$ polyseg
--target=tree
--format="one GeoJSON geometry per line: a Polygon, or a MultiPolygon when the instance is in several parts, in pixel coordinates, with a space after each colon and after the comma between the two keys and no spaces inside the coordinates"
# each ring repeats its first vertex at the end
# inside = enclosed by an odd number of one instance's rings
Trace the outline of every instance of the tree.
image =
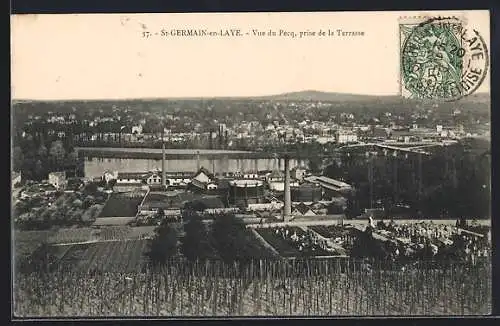
{"type": "Polygon", "coordinates": [[[83,191],[84,194],[87,195],[93,195],[97,193],[98,189],[98,185],[92,182],[93,183],[88,183],[85,187],[83,191]]]}
{"type": "Polygon", "coordinates": [[[72,165],[77,164],[78,160],[78,156],[77,152],[73,149],[72,151],[67,154],[67,159],[68,163],[72,165]]]}
{"type": "Polygon", "coordinates": [[[47,157],[48,153],[47,147],[42,143],[38,149],[37,153],[38,157],[45,159],[47,157]]]}
{"type": "Polygon", "coordinates": [[[350,194],[347,196],[347,200],[345,212],[344,212],[347,218],[353,218],[357,217],[360,213],[360,211],[358,203],[354,194],[350,194]]]}
{"type": "Polygon", "coordinates": [[[190,261],[194,261],[200,259],[208,258],[210,254],[211,248],[208,238],[208,234],[205,226],[198,215],[190,214],[187,222],[184,226],[185,234],[183,238],[181,247],[183,255],[190,261]]]}
{"type": "Polygon", "coordinates": [[[95,200],[93,196],[87,195],[89,196],[86,196],[82,204],[82,208],[84,209],[88,209],[90,207],[94,204],[95,200]]]}
{"type": "Polygon", "coordinates": [[[117,180],[115,179],[110,180],[107,184],[107,188],[109,189],[113,189],[116,184],[117,180]]]}
{"type": "Polygon", "coordinates": [[[56,164],[56,165],[62,163],[66,155],[66,152],[64,148],[63,142],[59,140],[52,142],[51,145],[50,152],[49,152],[52,162],[56,164]]]}
{"type": "Polygon", "coordinates": [[[308,166],[310,171],[315,174],[316,173],[320,173],[321,171],[321,167],[322,161],[321,163],[321,158],[318,158],[317,155],[312,155],[308,160],[308,166]]]}
{"type": "Polygon", "coordinates": [[[81,208],[83,204],[81,200],[77,198],[77,199],[74,200],[72,204],[72,207],[81,208]]]}
{"type": "Polygon", "coordinates": [[[157,228],[155,236],[151,242],[150,247],[148,254],[150,258],[153,265],[160,265],[166,263],[168,259],[174,257],[178,252],[178,232],[176,228],[171,224],[163,223],[157,228]]]}
{"type": "Polygon", "coordinates": [[[225,261],[235,261],[245,257],[245,226],[240,221],[235,218],[234,214],[221,214],[215,218],[215,220],[212,226],[212,231],[215,247],[225,261]]]}
{"type": "Polygon", "coordinates": [[[34,175],[36,179],[40,179],[44,178],[46,173],[45,172],[45,168],[44,170],[43,165],[40,159],[38,159],[35,164],[34,171],[34,175]]]}
{"type": "Polygon", "coordinates": [[[343,174],[343,171],[337,161],[333,161],[332,163],[325,168],[324,175],[330,178],[335,179],[339,179],[343,177],[342,172],[343,174]]]}

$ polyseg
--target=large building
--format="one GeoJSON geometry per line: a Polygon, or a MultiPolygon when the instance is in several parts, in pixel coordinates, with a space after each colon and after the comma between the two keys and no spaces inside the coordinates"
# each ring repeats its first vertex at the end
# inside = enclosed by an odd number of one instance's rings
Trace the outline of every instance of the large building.
{"type": "Polygon", "coordinates": [[[305,180],[315,184],[322,188],[322,195],[323,199],[328,200],[337,197],[341,197],[346,195],[353,191],[353,187],[350,185],[344,182],[323,176],[312,176],[305,178],[305,180]]]}
{"type": "Polygon", "coordinates": [[[115,185],[113,187],[113,191],[120,192],[125,192],[132,191],[137,189],[146,187],[146,182],[145,184],[144,178],[146,174],[144,173],[133,173],[123,172],[118,174],[115,185]]]}
{"type": "Polygon", "coordinates": [[[166,172],[165,174],[166,182],[166,186],[171,187],[184,187],[191,183],[192,178],[194,177],[195,173],[187,172],[166,172]]]}
{"type": "Polygon", "coordinates": [[[264,183],[262,180],[252,179],[237,179],[229,182],[229,203],[233,205],[243,206],[247,207],[249,204],[253,204],[262,203],[264,200],[264,183]]]}
{"type": "Polygon", "coordinates": [[[304,183],[296,187],[291,187],[291,198],[292,202],[316,202],[322,200],[322,190],[320,186],[312,183],[304,183]]]}
{"type": "MultiPolygon", "coordinates": [[[[271,191],[280,192],[284,192],[285,188],[285,178],[284,174],[280,171],[276,170],[272,172],[266,177],[266,181],[271,191]]],[[[296,187],[300,184],[296,181],[291,181],[290,184],[291,187],[296,187]]]]}
{"type": "Polygon", "coordinates": [[[358,136],[356,133],[349,131],[339,131],[337,134],[337,143],[345,144],[346,143],[353,143],[358,141],[358,136]]]}
{"type": "MultiPolygon", "coordinates": [[[[120,185],[125,184],[134,184],[137,186],[141,186],[145,184],[152,186],[160,186],[162,183],[162,171],[155,171],[140,173],[134,173],[111,171],[106,171],[103,176],[103,179],[107,182],[112,180],[116,180],[116,184],[120,185]]],[[[185,187],[188,185],[195,174],[187,172],[165,172],[165,186],[170,187],[185,187]]]]}

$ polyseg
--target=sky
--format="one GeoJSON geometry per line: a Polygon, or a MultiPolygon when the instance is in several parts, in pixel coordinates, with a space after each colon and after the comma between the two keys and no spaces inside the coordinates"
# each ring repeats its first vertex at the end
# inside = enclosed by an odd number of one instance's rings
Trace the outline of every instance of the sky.
{"type": "MultiPolygon", "coordinates": [[[[38,100],[109,99],[171,97],[258,96],[306,90],[375,95],[394,95],[399,93],[399,22],[415,15],[436,15],[436,12],[336,12],[338,13],[295,13],[141,14],[129,15],[115,14],[17,15],[11,16],[11,56],[12,98],[38,100]],[[206,29],[211,31],[240,28],[244,35],[240,37],[143,37],[143,31],[153,32],[170,31],[174,29],[206,29]],[[298,33],[302,31],[316,32],[316,36],[302,38],[286,36],[251,36],[254,29],[266,32],[271,29],[298,33]],[[364,36],[338,37],[336,29],[364,32],[364,36]],[[335,32],[335,37],[317,36],[319,30],[335,32]]],[[[458,15],[465,18],[468,24],[479,31],[489,47],[489,11],[468,11],[464,12],[437,12],[438,15],[458,15]]],[[[489,73],[478,92],[489,92],[489,73]]]]}

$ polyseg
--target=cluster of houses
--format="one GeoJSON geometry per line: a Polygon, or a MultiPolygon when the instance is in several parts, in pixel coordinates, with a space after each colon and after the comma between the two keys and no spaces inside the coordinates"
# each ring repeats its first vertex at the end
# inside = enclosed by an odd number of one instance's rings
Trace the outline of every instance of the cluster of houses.
{"type": "MultiPolygon", "coordinates": [[[[284,191],[284,174],[280,171],[274,171],[235,173],[225,173],[221,175],[216,175],[202,166],[197,172],[165,172],[165,185],[169,188],[177,189],[182,188],[190,188],[202,192],[208,192],[227,187],[227,183],[231,180],[261,180],[265,182],[271,191],[281,192],[284,191]]],[[[117,192],[125,192],[134,190],[138,188],[147,188],[162,185],[162,172],[159,170],[141,173],[137,173],[110,171],[105,172],[101,179],[108,183],[114,180],[113,190],[117,192]]],[[[295,187],[299,186],[299,182],[305,177],[306,169],[296,168],[291,171],[292,182],[290,187],[295,187]]],[[[54,175],[54,182],[58,182],[57,177],[54,175]]]]}
{"type": "MultiPolygon", "coordinates": [[[[40,195],[44,196],[53,194],[59,191],[68,192],[74,192],[79,190],[83,187],[85,183],[81,179],[77,178],[68,178],[65,172],[52,172],[48,174],[48,179],[43,182],[39,183],[29,183],[25,186],[19,189],[19,197],[22,199],[26,199],[31,197],[40,196],[40,195]]],[[[13,173],[12,178],[12,185],[14,186],[21,182],[21,177],[20,173],[13,173]]]]}
{"type": "MultiPolygon", "coordinates": [[[[139,173],[106,172],[101,178],[107,182],[114,181],[113,191],[120,192],[127,192],[141,188],[147,191],[146,195],[137,210],[139,217],[154,214],[161,210],[169,217],[180,217],[182,209],[189,205],[194,210],[208,214],[214,214],[226,212],[243,213],[249,213],[259,217],[280,215],[283,211],[284,205],[283,193],[285,188],[284,173],[280,171],[262,172],[230,173],[216,175],[202,166],[196,173],[182,172],[165,172],[165,188],[162,184],[162,171],[155,171],[139,173]]],[[[333,204],[332,197],[341,198],[344,192],[351,189],[350,185],[339,181],[324,177],[309,176],[304,169],[296,168],[291,170],[292,216],[308,216],[327,215],[329,206],[333,204]]]]}

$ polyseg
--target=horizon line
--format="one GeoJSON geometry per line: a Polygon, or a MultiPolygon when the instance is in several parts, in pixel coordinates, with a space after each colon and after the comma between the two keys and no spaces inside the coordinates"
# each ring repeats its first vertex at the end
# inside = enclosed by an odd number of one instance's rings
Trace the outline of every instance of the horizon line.
{"type": "MultiPolygon", "coordinates": [[[[240,99],[265,98],[289,95],[301,93],[320,93],[333,95],[348,96],[371,97],[399,97],[403,99],[408,99],[403,97],[399,93],[389,94],[377,94],[355,93],[347,93],[331,91],[324,91],[309,89],[305,89],[307,90],[292,91],[280,93],[261,95],[225,95],[203,96],[159,96],[155,97],[109,98],[78,98],[56,99],[45,99],[23,98],[11,98],[11,102],[17,101],[46,102],[82,101],[119,101],[142,100],[187,100],[194,99],[198,100],[229,99],[240,99]]],[[[463,98],[476,95],[491,95],[491,92],[485,91],[483,92],[477,92],[469,95],[463,98]]]]}
{"type": "Polygon", "coordinates": [[[304,89],[306,90],[290,91],[281,93],[277,93],[258,95],[217,95],[205,96],[201,95],[179,96],[153,96],[124,98],[85,98],[77,99],[73,98],[61,99],[34,99],[24,98],[10,99],[13,101],[77,101],[116,100],[120,101],[123,100],[146,100],[169,99],[208,99],[231,98],[240,99],[249,98],[260,98],[267,97],[280,96],[299,93],[314,92],[319,93],[343,95],[360,96],[371,96],[375,97],[384,96],[398,96],[398,93],[381,95],[379,94],[353,93],[346,93],[331,91],[325,91],[309,89],[304,89]]]}

